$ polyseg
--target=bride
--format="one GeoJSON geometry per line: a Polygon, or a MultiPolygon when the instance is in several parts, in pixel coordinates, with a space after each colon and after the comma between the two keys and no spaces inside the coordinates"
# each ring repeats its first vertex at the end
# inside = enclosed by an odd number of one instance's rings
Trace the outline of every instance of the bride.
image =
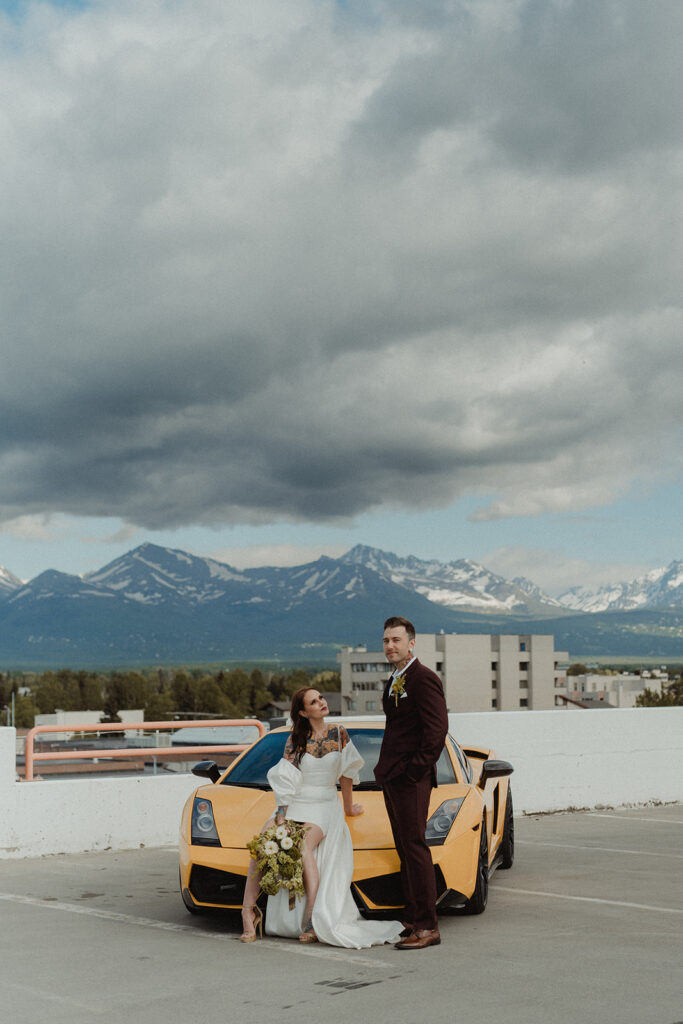
{"type": "MultiPolygon", "coordinates": [[[[352,802],[353,784],[364,762],[342,725],[326,726],[328,707],[322,695],[314,688],[304,687],[293,693],[291,709],[292,730],[285,746],[283,758],[269,771],[267,777],[276,799],[277,811],[263,828],[284,822],[285,818],[304,823],[307,829],[302,853],[305,899],[297,899],[293,909],[289,910],[289,895],[284,889],[268,898],[266,928],[268,934],[299,938],[301,942],[320,942],[351,948],[362,948],[397,940],[404,926],[398,921],[366,921],[360,916],[350,892],[353,863],[353,844],[343,815],[355,816],[363,813],[363,807],[352,802]],[[343,811],[338,798],[336,782],[341,788],[343,811]]],[[[253,859],[249,866],[242,911],[243,929],[241,941],[250,942],[256,938],[256,928],[261,928],[262,914],[256,903],[259,890],[260,876],[253,859]]]]}

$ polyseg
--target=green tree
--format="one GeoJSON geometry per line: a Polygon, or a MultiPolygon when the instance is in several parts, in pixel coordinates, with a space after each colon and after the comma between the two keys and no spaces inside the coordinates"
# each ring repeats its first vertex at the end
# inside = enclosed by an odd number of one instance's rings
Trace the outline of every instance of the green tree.
{"type": "Polygon", "coordinates": [[[207,675],[195,682],[196,702],[196,710],[203,715],[210,715],[221,718],[245,717],[225,694],[214,677],[207,675]]]}
{"type": "Polygon", "coordinates": [[[284,691],[284,695],[281,699],[289,699],[300,688],[311,685],[310,675],[304,668],[299,668],[290,672],[285,679],[283,687],[284,691]]]}
{"type": "Polygon", "coordinates": [[[647,688],[636,698],[636,706],[641,707],[674,706],[683,706],[683,675],[663,686],[661,694],[647,688]]]}
{"type": "Polygon", "coordinates": [[[139,672],[130,671],[125,673],[114,672],[105,685],[105,689],[103,707],[105,714],[103,721],[121,721],[118,712],[123,709],[137,709],[146,707],[148,698],[148,682],[139,672]]]}
{"type": "Polygon", "coordinates": [[[44,672],[35,683],[34,692],[35,704],[39,714],[54,714],[57,709],[65,710],[64,691],[63,683],[54,672],[44,672]]]}
{"type": "Polygon", "coordinates": [[[149,699],[145,708],[144,715],[144,721],[169,721],[173,719],[176,710],[170,691],[153,693],[149,699]]]}
{"type": "Polygon", "coordinates": [[[256,669],[250,673],[249,715],[259,718],[264,715],[272,699],[267,687],[263,674],[260,670],[256,669]]]}
{"type": "Polygon", "coordinates": [[[77,679],[80,697],[80,710],[98,710],[103,707],[104,693],[104,685],[106,681],[103,677],[83,671],[77,672],[77,679]]]}
{"type": "Polygon", "coordinates": [[[15,728],[27,729],[34,728],[36,711],[32,696],[20,695],[15,695],[15,728]]]}
{"type": "Polygon", "coordinates": [[[169,678],[163,670],[159,670],[147,679],[148,693],[144,716],[146,721],[167,721],[172,719],[176,710],[175,702],[171,690],[169,678]]]}
{"type": "Polygon", "coordinates": [[[311,686],[317,689],[321,692],[341,692],[341,677],[339,672],[328,670],[319,673],[312,678],[310,682],[311,686]]]}
{"type": "Polygon", "coordinates": [[[197,711],[196,704],[196,696],[194,688],[194,681],[190,675],[184,670],[180,670],[175,673],[171,682],[170,688],[170,692],[176,711],[183,713],[194,713],[197,711]]]}
{"type": "Polygon", "coordinates": [[[11,690],[9,682],[3,677],[2,673],[0,673],[0,712],[9,702],[11,690]]]}
{"type": "Polygon", "coordinates": [[[227,700],[231,712],[225,717],[244,717],[251,714],[251,693],[253,685],[249,675],[242,669],[238,668],[227,672],[220,672],[216,680],[217,684],[227,700]]]}

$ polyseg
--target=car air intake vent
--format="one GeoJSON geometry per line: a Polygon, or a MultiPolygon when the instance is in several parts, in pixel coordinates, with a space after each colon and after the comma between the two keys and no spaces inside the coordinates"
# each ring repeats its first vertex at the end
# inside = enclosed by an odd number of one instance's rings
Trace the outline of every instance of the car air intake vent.
{"type": "MultiPolygon", "coordinates": [[[[368,902],[379,908],[401,907],[405,905],[400,873],[394,873],[361,880],[353,884],[352,889],[355,890],[356,902],[362,901],[361,905],[367,906],[368,902]]],[[[437,900],[445,893],[447,888],[443,874],[438,864],[434,866],[437,896],[437,900]]]]}
{"type": "Polygon", "coordinates": [[[191,894],[197,902],[219,904],[225,906],[242,905],[245,882],[244,876],[231,873],[200,865],[194,865],[191,872],[189,887],[191,894]]]}
{"type": "Polygon", "coordinates": [[[405,905],[400,873],[394,873],[367,879],[354,883],[360,894],[377,907],[396,907],[405,905]]]}

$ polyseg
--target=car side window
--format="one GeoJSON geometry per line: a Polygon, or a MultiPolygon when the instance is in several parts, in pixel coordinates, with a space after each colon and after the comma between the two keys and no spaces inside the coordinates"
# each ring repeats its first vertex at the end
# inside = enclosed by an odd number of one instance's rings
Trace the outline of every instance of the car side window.
{"type": "Polygon", "coordinates": [[[444,746],[436,766],[437,785],[453,783],[457,782],[456,776],[447,746],[444,746]]]}
{"type": "Polygon", "coordinates": [[[449,733],[449,738],[453,746],[461,768],[463,773],[464,780],[470,784],[472,780],[472,770],[467,758],[459,745],[449,733]]]}

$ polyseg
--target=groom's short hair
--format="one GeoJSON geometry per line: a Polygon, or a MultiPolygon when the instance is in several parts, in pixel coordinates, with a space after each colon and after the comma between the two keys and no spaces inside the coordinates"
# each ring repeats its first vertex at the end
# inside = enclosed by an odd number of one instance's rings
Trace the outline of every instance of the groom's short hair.
{"type": "Polygon", "coordinates": [[[401,626],[405,628],[407,633],[410,638],[414,639],[416,634],[414,625],[404,617],[394,616],[387,619],[384,624],[384,631],[388,628],[400,627],[401,626]]]}

